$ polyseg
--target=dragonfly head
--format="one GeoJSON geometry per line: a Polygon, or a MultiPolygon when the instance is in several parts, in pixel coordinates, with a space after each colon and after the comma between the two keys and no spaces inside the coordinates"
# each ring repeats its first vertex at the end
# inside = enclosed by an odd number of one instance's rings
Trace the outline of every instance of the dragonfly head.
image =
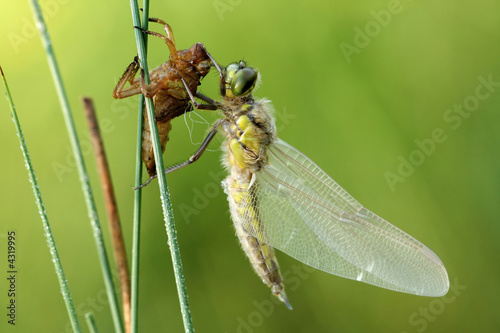
{"type": "Polygon", "coordinates": [[[236,63],[232,63],[226,67],[224,74],[226,89],[226,97],[239,97],[247,95],[250,95],[255,87],[259,77],[258,72],[255,68],[247,67],[245,62],[241,61],[236,63]]]}

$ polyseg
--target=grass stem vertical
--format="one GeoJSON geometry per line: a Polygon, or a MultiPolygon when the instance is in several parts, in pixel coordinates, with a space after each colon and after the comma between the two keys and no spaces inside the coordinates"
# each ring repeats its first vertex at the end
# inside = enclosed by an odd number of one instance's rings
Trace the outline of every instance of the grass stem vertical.
{"type": "Polygon", "coordinates": [[[28,171],[30,181],[41,218],[46,239],[58,279],[62,294],[74,333],[78,333],[82,332],[77,316],[68,284],[62,265],[51,229],[36,177],[27,146],[16,111],[8,85],[1,67],[0,70],[6,89],[6,94],[11,110],[12,119],[15,125],[17,134],[21,144],[21,148],[24,158],[26,167],[28,171]]]}
{"type": "MultiPolygon", "coordinates": [[[[142,189],[139,188],[134,194],[134,211],[133,224],[132,257],[131,282],[131,327],[132,333],[138,333],[138,318],[139,278],[140,248],[141,213],[142,189]]],[[[143,116],[145,101],[144,95],[140,94],[139,98],[138,111],[136,157],[136,164],[135,187],[139,187],[142,183],[142,137],[144,118],[143,116]]],[[[148,29],[149,5],[149,0],[144,0],[143,5],[143,13],[142,28],[146,30],[148,29]]],[[[144,39],[145,47],[147,52],[147,39],[144,39]]]]}
{"type": "Polygon", "coordinates": [[[100,222],[97,213],[93,195],[89,179],[84,162],[82,153],[67,96],[59,69],[52,46],[52,42],[49,36],[40,6],[37,0],[30,0],[34,14],[36,25],[40,33],[41,39],[45,49],[49,66],[54,82],[61,106],[71,145],[74,155],[84,196],[99,257],[105,285],[116,332],[123,332],[123,324],[120,312],[108,258],[104,244],[100,222]]]}
{"type": "Polygon", "coordinates": [[[90,333],[98,333],[98,331],[94,316],[91,312],[89,312],[85,314],[85,316],[88,328],[90,333]]]}
{"type": "MultiPolygon", "coordinates": [[[[184,326],[186,332],[194,332],[185,283],[177,237],[172,208],[165,175],[162,154],[157,126],[155,120],[154,106],[152,99],[146,97],[146,104],[148,116],[148,120],[152,137],[154,155],[156,163],[156,171],[157,173],[166,231],[168,238],[168,242],[171,254],[175,278],[184,326]]],[[[135,34],[139,59],[141,67],[144,71],[144,79],[146,85],[150,84],[146,55],[146,51],[143,34],[139,29],[135,29],[135,34]]],[[[139,10],[136,0],[130,0],[133,22],[134,26],[141,26],[139,10]]]]}

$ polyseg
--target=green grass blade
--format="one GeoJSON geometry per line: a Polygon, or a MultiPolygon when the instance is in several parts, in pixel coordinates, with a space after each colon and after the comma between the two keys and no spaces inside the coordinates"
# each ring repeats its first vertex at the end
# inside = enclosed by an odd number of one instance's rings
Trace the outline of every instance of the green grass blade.
{"type": "Polygon", "coordinates": [[[91,312],[89,312],[85,314],[85,316],[88,328],[90,333],[98,333],[98,331],[94,316],[91,312]]]}
{"type": "MultiPolygon", "coordinates": [[[[134,194],[134,206],[133,229],[132,254],[131,279],[131,327],[132,333],[136,333],[138,329],[138,298],[139,270],[140,248],[141,211],[141,207],[142,189],[137,189],[134,194]]],[[[141,186],[142,181],[142,132],[143,120],[142,113],[144,102],[144,97],[142,94],[139,99],[138,134],[138,138],[136,164],[136,176],[135,187],[141,186]]]]}
{"type": "Polygon", "coordinates": [[[45,48],[46,54],[61,106],[72,149],[74,154],[81,184],[85,199],[96,245],[109,301],[115,329],[116,332],[123,332],[123,323],[119,309],[119,304],[117,298],[107,255],[104,244],[100,222],[98,218],[92,191],[90,185],[73,119],[62,80],[56,60],[51,41],[42,14],[41,9],[37,0],[31,0],[32,7],[37,27],[40,33],[42,42],[45,48]]]}
{"type": "Polygon", "coordinates": [[[26,142],[20,124],[9,88],[2,69],[0,66],[0,70],[5,86],[7,99],[9,103],[11,110],[12,119],[15,125],[16,131],[21,144],[21,148],[24,158],[26,167],[28,171],[30,181],[41,218],[46,239],[58,279],[63,297],[73,330],[75,332],[82,332],[80,326],[69,288],[60,259],[48,219],[37,181],[32,163],[29,154],[26,142]]]}
{"type": "MultiPolygon", "coordinates": [[[[142,189],[137,189],[134,194],[134,207],[132,253],[131,284],[131,333],[138,333],[138,314],[139,280],[140,240],[141,218],[141,207],[142,189]]],[[[144,95],[140,94],[139,98],[138,111],[137,141],[136,156],[136,176],[135,187],[139,187],[142,183],[142,143],[143,113],[145,100],[144,95]]],[[[148,29],[149,6],[149,0],[144,0],[143,5],[143,21],[142,28],[146,30],[148,29]]],[[[147,46],[147,39],[144,40],[147,46]]]]}
{"type": "MultiPolygon", "coordinates": [[[[186,332],[194,332],[187,294],[177,238],[172,208],[165,175],[161,147],[154,115],[154,106],[152,100],[147,97],[146,104],[148,115],[148,120],[152,137],[154,153],[158,178],[166,231],[168,238],[168,242],[171,253],[174,272],[184,326],[186,332]]],[[[146,55],[146,51],[143,34],[139,29],[134,29],[140,63],[144,73],[145,84],[150,84],[146,55]]],[[[134,26],[141,26],[138,4],[136,0],[130,0],[133,22],[134,26]]]]}

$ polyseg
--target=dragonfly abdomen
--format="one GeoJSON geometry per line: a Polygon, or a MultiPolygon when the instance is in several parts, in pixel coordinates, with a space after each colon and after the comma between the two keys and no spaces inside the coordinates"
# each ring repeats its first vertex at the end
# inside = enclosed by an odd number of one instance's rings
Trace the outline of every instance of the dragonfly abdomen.
{"type": "Polygon", "coordinates": [[[292,309],[284,290],[283,280],[280,273],[279,266],[274,250],[270,245],[266,244],[254,236],[249,231],[250,228],[257,232],[261,239],[266,239],[265,231],[259,217],[256,202],[255,192],[250,187],[258,186],[254,183],[252,184],[251,179],[238,178],[233,174],[224,181],[225,189],[228,195],[228,199],[231,213],[235,228],[242,247],[257,274],[268,287],[270,287],[273,294],[286,304],[288,308],[292,309]],[[244,224],[243,221],[250,221],[252,222],[244,224]]]}
{"type": "Polygon", "coordinates": [[[279,265],[275,256],[274,249],[270,246],[261,242],[255,237],[250,234],[243,226],[236,226],[236,232],[241,244],[255,271],[265,284],[270,287],[273,293],[274,294],[279,297],[284,291],[284,287],[279,269],[279,265]]]}

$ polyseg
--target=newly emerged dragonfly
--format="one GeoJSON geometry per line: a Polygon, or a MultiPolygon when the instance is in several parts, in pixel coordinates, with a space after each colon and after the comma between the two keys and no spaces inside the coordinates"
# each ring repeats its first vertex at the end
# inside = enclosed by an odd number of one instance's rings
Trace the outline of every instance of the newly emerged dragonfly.
{"type": "MultiPolygon", "coordinates": [[[[196,92],[201,80],[209,73],[212,58],[202,43],[196,43],[191,48],[184,50],[177,50],[171,27],[165,21],[155,18],[150,18],[149,21],[162,24],[167,36],[151,31],[142,31],[146,33],[163,39],[169,48],[170,56],[168,61],[156,68],[150,71],[151,83],[146,86],[143,77],[134,78],[140,67],[137,55],[127,68],[114,89],[112,96],[116,99],[126,98],[141,93],[149,98],[153,98],[155,109],[155,119],[157,123],[162,153],[169,138],[169,133],[172,127],[171,120],[193,109],[181,78],[191,91],[196,92]],[[130,86],[123,88],[128,81],[130,86]]],[[[150,176],[155,175],[156,169],[152,144],[152,140],[147,118],[147,112],[144,112],[145,121],[143,126],[142,157],[150,176]]]]}
{"type": "Polygon", "coordinates": [[[218,130],[222,129],[226,139],[224,145],[224,164],[231,173],[223,182],[236,232],[242,245],[256,272],[278,298],[290,308],[273,247],[306,264],[329,273],[396,291],[425,296],[441,296],[447,293],[449,286],[447,271],[438,256],[422,243],[365,208],[343,189],[311,160],[293,147],[278,138],[270,102],[265,99],[257,100],[251,95],[259,77],[257,70],[240,62],[230,64],[223,72],[221,87],[222,102],[214,101],[199,94],[195,94],[208,104],[197,103],[190,91],[193,104],[199,109],[221,110],[223,118],[217,121],[198,151],[187,161],[165,171],[171,172],[196,161],[201,155],[218,130]]]}

